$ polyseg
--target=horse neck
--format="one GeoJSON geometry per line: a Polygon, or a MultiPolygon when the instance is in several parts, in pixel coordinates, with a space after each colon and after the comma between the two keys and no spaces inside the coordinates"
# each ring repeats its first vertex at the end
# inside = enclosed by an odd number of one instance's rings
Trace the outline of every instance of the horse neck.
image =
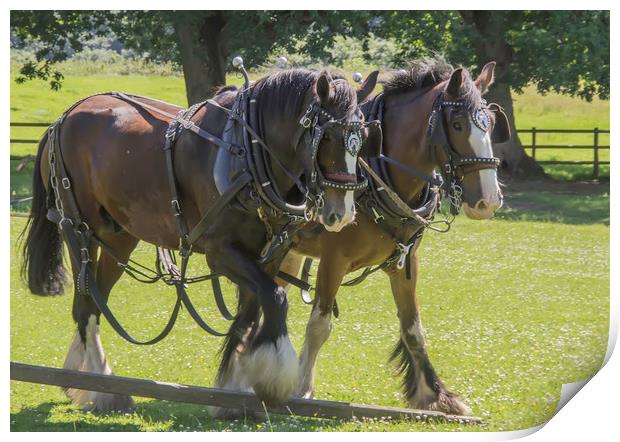
{"type": "MultiPolygon", "coordinates": [[[[435,99],[443,88],[437,87],[429,89],[411,91],[393,96],[386,97],[384,112],[384,154],[426,175],[432,175],[435,166],[427,142],[427,129],[430,116],[435,99]]],[[[415,203],[418,199],[427,182],[399,168],[388,163],[387,170],[395,190],[402,199],[409,203],[415,203]]]]}
{"type": "Polygon", "coordinates": [[[295,152],[295,148],[292,141],[296,135],[299,127],[298,123],[298,119],[296,115],[279,115],[269,113],[259,116],[265,142],[269,147],[277,158],[277,161],[273,156],[269,155],[270,167],[279,189],[283,192],[288,191],[295,184],[276,162],[285,165],[290,173],[296,176],[300,175],[303,167],[299,159],[299,152],[295,152]]]}

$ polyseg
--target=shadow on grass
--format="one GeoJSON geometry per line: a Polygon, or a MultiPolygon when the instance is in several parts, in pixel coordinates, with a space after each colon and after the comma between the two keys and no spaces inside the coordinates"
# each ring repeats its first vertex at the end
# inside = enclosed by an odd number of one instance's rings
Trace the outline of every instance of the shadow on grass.
{"type": "Polygon", "coordinates": [[[320,431],[333,429],[343,424],[338,420],[316,419],[294,416],[272,415],[267,418],[256,418],[251,416],[241,417],[235,420],[221,420],[210,417],[206,406],[192,405],[157,400],[139,401],[134,412],[125,414],[115,413],[94,414],[83,412],[66,402],[44,402],[35,407],[27,407],[10,415],[10,427],[12,432],[60,431],[67,432],[82,431],[86,432],[109,431],[115,432],[156,431],[233,431],[237,432],[260,431],[320,431]]]}
{"type": "Polygon", "coordinates": [[[540,221],[570,224],[599,224],[610,225],[610,201],[609,182],[581,182],[565,183],[554,181],[539,181],[535,182],[509,184],[505,190],[505,198],[503,207],[496,213],[495,218],[499,219],[519,221],[540,221]]]}

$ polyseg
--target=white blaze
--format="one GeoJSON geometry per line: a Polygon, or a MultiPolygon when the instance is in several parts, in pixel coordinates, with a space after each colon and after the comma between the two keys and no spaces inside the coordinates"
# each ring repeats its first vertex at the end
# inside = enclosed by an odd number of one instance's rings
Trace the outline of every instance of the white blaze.
{"type": "MultiPolygon", "coordinates": [[[[468,140],[477,157],[486,158],[493,158],[493,153],[491,140],[489,131],[484,131],[474,124],[470,117],[470,124],[471,128],[470,135],[468,140]]],[[[499,193],[500,191],[497,179],[497,174],[495,169],[483,169],[478,171],[480,178],[482,194],[482,198],[490,204],[499,204],[499,193]]]]}

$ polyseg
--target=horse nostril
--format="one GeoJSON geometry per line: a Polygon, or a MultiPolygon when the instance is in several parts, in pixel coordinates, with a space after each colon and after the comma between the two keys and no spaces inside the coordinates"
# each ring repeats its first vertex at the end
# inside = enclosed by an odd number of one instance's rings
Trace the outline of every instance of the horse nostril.
{"type": "Polygon", "coordinates": [[[483,211],[488,209],[489,206],[485,200],[479,200],[475,207],[475,209],[483,211]]]}
{"type": "Polygon", "coordinates": [[[333,225],[341,221],[342,217],[336,213],[334,212],[330,214],[328,218],[328,221],[330,225],[333,225]]]}

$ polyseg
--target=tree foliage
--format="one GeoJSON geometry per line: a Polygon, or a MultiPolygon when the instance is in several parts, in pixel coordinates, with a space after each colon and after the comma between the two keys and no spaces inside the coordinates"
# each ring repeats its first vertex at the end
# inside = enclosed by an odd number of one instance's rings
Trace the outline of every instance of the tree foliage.
{"type": "Polygon", "coordinates": [[[243,56],[248,66],[262,65],[276,47],[288,51],[299,51],[317,58],[328,58],[335,36],[366,36],[368,14],[345,11],[139,11],[14,11],[11,15],[11,29],[20,39],[40,41],[44,48],[36,52],[36,61],[27,63],[22,67],[20,81],[35,78],[55,81],[55,88],[59,87],[62,74],[52,68],[53,64],[66,59],[69,52],[80,52],[84,42],[98,35],[115,35],[128,48],[132,49],[154,61],[170,61],[181,64],[179,42],[175,35],[175,27],[185,27],[201,23],[206,19],[219,14],[225,22],[222,39],[226,42],[222,50],[226,58],[238,54],[243,56]]]}
{"type": "Polygon", "coordinates": [[[509,49],[506,81],[519,93],[527,84],[534,84],[540,93],[553,91],[590,100],[595,96],[605,99],[609,97],[610,80],[609,73],[610,50],[609,27],[609,11],[436,11],[432,12],[408,11],[383,12],[380,24],[375,31],[378,35],[393,39],[400,46],[399,61],[440,53],[453,63],[480,68],[489,60],[481,60],[481,54],[492,52],[492,46],[503,40],[509,49]],[[486,26],[497,31],[492,33],[484,33],[485,22],[494,22],[496,26],[486,26]]]}

